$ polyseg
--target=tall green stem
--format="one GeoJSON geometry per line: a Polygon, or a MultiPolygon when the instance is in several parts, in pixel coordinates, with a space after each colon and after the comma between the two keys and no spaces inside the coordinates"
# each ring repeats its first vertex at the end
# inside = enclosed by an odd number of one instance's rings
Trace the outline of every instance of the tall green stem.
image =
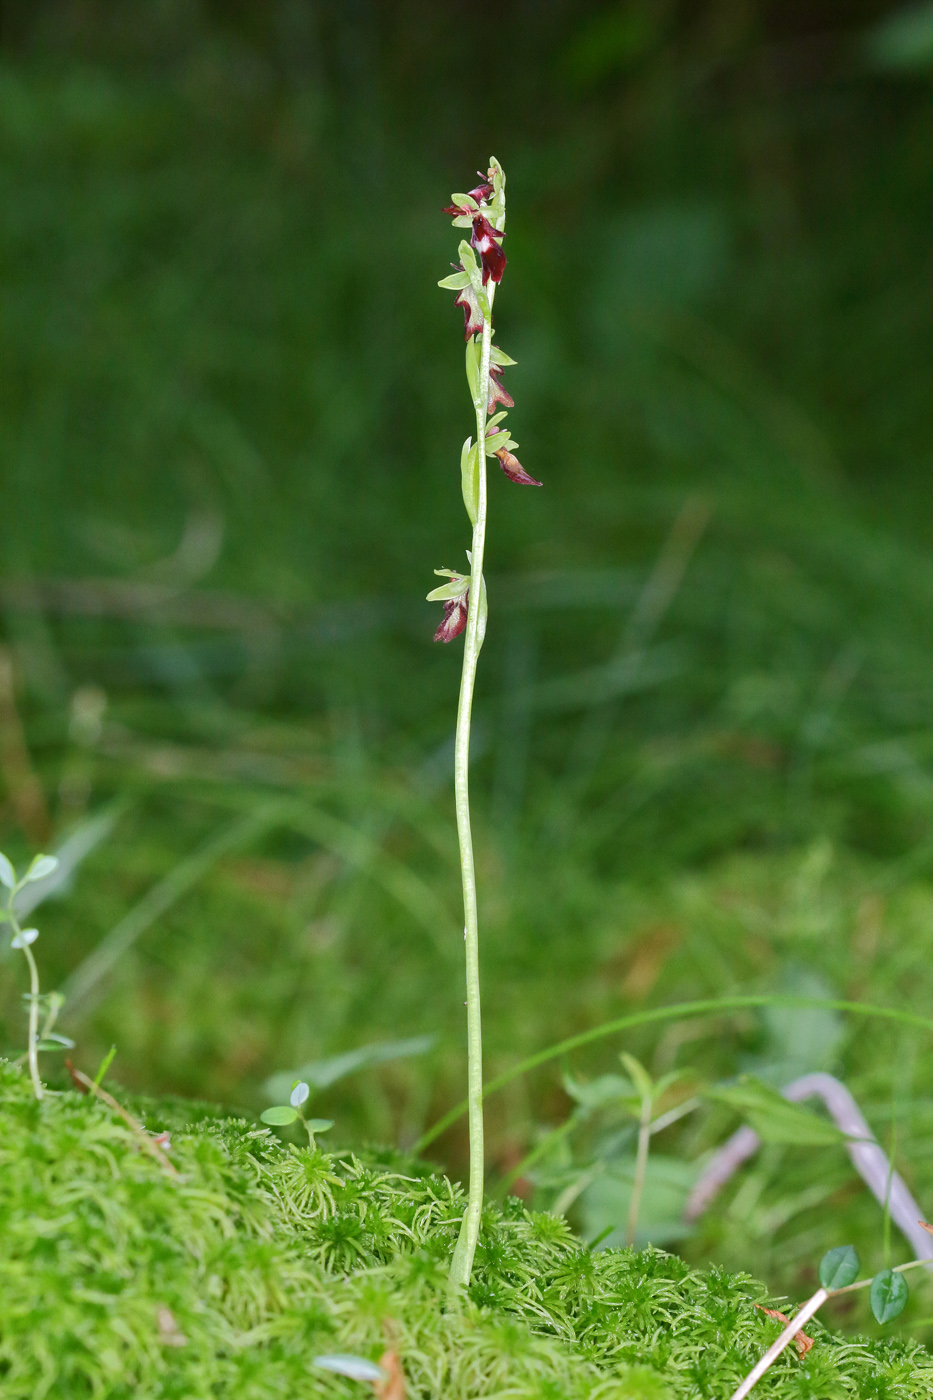
{"type": "MultiPolygon", "coordinates": [[[[477,663],[482,641],[483,570],[487,507],[485,440],[492,332],[491,317],[485,318],[483,327],[480,369],[475,405],[478,452],[478,510],[472,538],[470,587],[455,742],[455,800],[462,876],[466,970],[468,1065],[468,1112],[470,1151],[468,1202],[451,1266],[448,1291],[452,1297],[469,1284],[482,1215],[484,1184],[484,1147],[482,1046],[477,896],[469,799],[469,754],[472,704],[477,663]]],[[[490,281],[486,289],[491,312],[496,286],[490,281]]]]}
{"type": "MultiPolygon", "coordinates": [[[[30,1000],[28,1042],[28,1063],[34,1091],[36,1098],[40,1100],[43,1098],[43,1089],[38,1066],[38,1048],[39,982],[38,968],[32,950],[28,945],[23,945],[23,951],[29,965],[30,977],[30,1000]]],[[[20,933],[19,925],[13,920],[13,926],[16,934],[20,933]]]]}

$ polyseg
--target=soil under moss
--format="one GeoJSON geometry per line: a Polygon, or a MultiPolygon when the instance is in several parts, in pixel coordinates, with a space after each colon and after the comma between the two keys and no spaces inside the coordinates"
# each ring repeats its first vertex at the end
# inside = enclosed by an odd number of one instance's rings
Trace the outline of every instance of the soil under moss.
{"type": "MultiPolygon", "coordinates": [[[[236,1397],[251,1400],[372,1394],[369,1387],[314,1368],[317,1353],[347,1352],[375,1359],[389,1344],[402,1360],[409,1397],[595,1397],[599,1400],[658,1400],[727,1396],[779,1329],[752,1305],[767,1301],[764,1287],[746,1275],[696,1271],[659,1250],[588,1252],[560,1219],[527,1211],[517,1199],[487,1208],[471,1296],[454,1313],[443,1310],[446,1267],[464,1202],[460,1189],[441,1176],[389,1154],[329,1154],[284,1146],[268,1131],[246,1121],[212,1117],[173,1101],[137,1106],[150,1129],[171,1129],[176,1178],[140,1149],[132,1131],[100,1102],[71,1091],[35,1102],[25,1075],[0,1063],[0,1398],[8,1400],[236,1397]]],[[[761,1397],[849,1397],[918,1400],[933,1396],[933,1357],[912,1342],[840,1339],[814,1323],[815,1345],[803,1363],[788,1353],[760,1387],[761,1397]]]]}

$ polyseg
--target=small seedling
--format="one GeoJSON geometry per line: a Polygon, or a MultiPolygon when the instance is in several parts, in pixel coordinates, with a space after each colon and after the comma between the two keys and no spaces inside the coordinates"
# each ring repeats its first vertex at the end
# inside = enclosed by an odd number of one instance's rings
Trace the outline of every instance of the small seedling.
{"type": "Polygon", "coordinates": [[[308,1133],[311,1148],[316,1147],[315,1134],[327,1132],[333,1125],[333,1120],[305,1117],[304,1106],[309,1100],[311,1091],[308,1083],[299,1080],[294,1083],[291,1090],[289,1104],[270,1107],[261,1114],[261,1121],[271,1126],[285,1126],[300,1120],[308,1133]]]}
{"type": "Polygon", "coordinates": [[[795,1338],[828,1298],[868,1288],[871,1311],[879,1324],[889,1323],[901,1314],[909,1298],[909,1288],[903,1273],[913,1268],[929,1266],[929,1259],[914,1260],[893,1269],[886,1268],[870,1279],[856,1281],[860,1266],[857,1253],[852,1245],[830,1249],[820,1262],[818,1273],[821,1286],[788,1322],[781,1334],[731,1396],[729,1400],[744,1400],[781,1353],[795,1338]]]}
{"type": "Polygon", "coordinates": [[[41,1099],[45,1096],[38,1066],[39,1051],[61,1051],[74,1047],[73,1041],[54,1032],[53,1028],[64,1001],[60,992],[41,997],[38,969],[32,947],[40,935],[37,927],[21,928],[15,909],[16,896],[27,885],[53,873],[59,864],[55,856],[36,855],[23,877],[18,877],[14,867],[7,857],[0,852],[0,882],[7,890],[7,905],[0,910],[0,921],[9,924],[12,930],[11,947],[24,953],[29,970],[30,990],[26,995],[28,1010],[28,1037],[26,1057],[36,1099],[41,1099]],[[45,1017],[40,1030],[39,1017],[43,1009],[45,1017]]]}
{"type": "Polygon", "coordinates": [[[503,368],[516,362],[493,344],[492,307],[507,263],[502,244],[506,232],[505,174],[493,157],[479,185],[466,194],[455,194],[444,212],[452,215],[454,227],[471,230],[470,239],[460,241],[454,273],[441,280],[440,287],[457,292],[456,304],[464,310],[467,380],[475,418],[476,438],[467,437],[460,454],[461,493],[472,528],[469,575],[445,568],[434,571],[448,581],[428,594],[429,601],[442,601],[444,614],[434,639],[446,644],[465,631],[455,744],[455,796],[465,920],[470,1167],[467,1205],[451,1266],[449,1291],[454,1295],[469,1284],[482,1214],[484,1190],[483,1100],[478,916],[468,783],[472,701],[478,658],[486,631],[487,599],[483,570],[487,513],[486,458],[495,457],[505,475],[515,484],[540,486],[521,465],[513,450],[518,446],[502,423],[515,402],[502,383],[503,368]]]}

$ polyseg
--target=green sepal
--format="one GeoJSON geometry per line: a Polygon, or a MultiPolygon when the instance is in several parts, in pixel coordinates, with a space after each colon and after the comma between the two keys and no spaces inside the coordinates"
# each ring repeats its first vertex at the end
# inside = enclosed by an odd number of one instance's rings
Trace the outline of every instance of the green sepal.
{"type": "Polygon", "coordinates": [[[426,600],[430,603],[445,603],[451,598],[462,598],[469,587],[469,578],[462,578],[458,573],[448,584],[441,584],[441,588],[432,588],[426,600]]]}
{"type": "Polygon", "coordinates": [[[274,1126],[284,1126],[294,1122],[300,1117],[297,1110],[289,1106],[282,1105],[266,1109],[260,1116],[262,1123],[274,1126]]]}
{"type": "Polygon", "coordinates": [[[439,288],[447,290],[461,290],[470,284],[470,279],[468,274],[464,271],[457,271],[440,280],[437,284],[439,288]]]}
{"type": "Polygon", "coordinates": [[[469,437],[464,443],[461,455],[461,483],[463,500],[470,522],[475,525],[478,519],[479,503],[479,455],[476,444],[472,445],[469,437]]]}
{"type": "Polygon", "coordinates": [[[472,217],[469,215],[460,215],[455,217],[452,221],[453,227],[463,228],[472,227],[472,217]]]}
{"type": "Polygon", "coordinates": [[[869,1299],[872,1312],[878,1324],[886,1324],[898,1316],[903,1310],[909,1298],[909,1287],[902,1273],[896,1273],[889,1269],[877,1273],[872,1281],[869,1292],[869,1299]]]}
{"type": "Polygon", "coordinates": [[[517,361],[505,353],[500,348],[493,346],[490,353],[490,364],[497,367],[507,367],[516,365],[517,361]]]}
{"type": "Polygon", "coordinates": [[[477,403],[479,387],[480,356],[480,346],[474,337],[466,342],[465,353],[466,373],[472,401],[474,405],[477,403]]]}
{"type": "Polygon", "coordinates": [[[502,409],[492,417],[487,419],[486,425],[487,433],[492,429],[498,426],[507,416],[507,410],[502,409]]]}
{"type": "Polygon", "coordinates": [[[509,449],[514,446],[517,447],[517,443],[512,442],[510,435],[507,429],[487,436],[486,441],[486,456],[491,457],[504,448],[509,449]]]}
{"type": "Polygon", "coordinates": [[[456,206],[462,209],[471,209],[478,213],[479,208],[478,204],[470,195],[461,193],[453,193],[451,199],[451,205],[456,206]]]}

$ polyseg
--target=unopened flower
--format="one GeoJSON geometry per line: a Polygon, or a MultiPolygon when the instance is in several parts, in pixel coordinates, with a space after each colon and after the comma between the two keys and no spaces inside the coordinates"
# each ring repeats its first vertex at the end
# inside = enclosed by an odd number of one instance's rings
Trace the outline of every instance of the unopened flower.
{"type": "Polygon", "coordinates": [[[503,447],[496,451],[494,455],[498,458],[501,468],[508,478],[517,484],[526,484],[541,486],[541,482],[532,477],[526,472],[512,452],[503,447]]]}
{"type": "Polygon", "coordinates": [[[472,221],[472,230],[471,245],[480,256],[483,272],[483,286],[490,278],[496,285],[500,282],[505,269],[507,260],[500,243],[505,233],[496,230],[483,214],[477,214],[472,221]]]}

